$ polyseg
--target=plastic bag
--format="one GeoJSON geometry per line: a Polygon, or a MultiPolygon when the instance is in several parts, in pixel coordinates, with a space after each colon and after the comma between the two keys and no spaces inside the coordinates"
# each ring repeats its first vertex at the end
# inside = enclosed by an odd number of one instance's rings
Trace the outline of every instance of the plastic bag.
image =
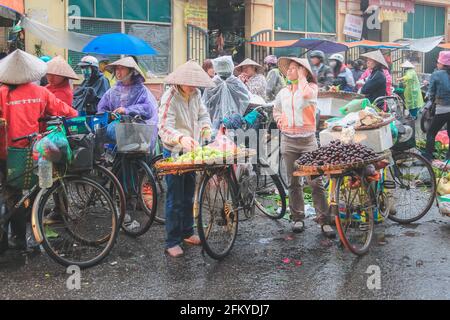
{"type": "Polygon", "coordinates": [[[438,197],[438,201],[439,209],[440,213],[444,215],[450,216],[450,194],[445,194],[447,195],[440,196],[438,197]]]}
{"type": "Polygon", "coordinates": [[[218,132],[218,133],[214,142],[208,145],[208,147],[225,153],[230,152],[234,154],[236,154],[238,149],[235,143],[228,137],[224,134],[224,130],[222,127],[218,132]]]}
{"type": "Polygon", "coordinates": [[[345,144],[349,144],[354,142],[355,135],[355,131],[354,127],[348,127],[342,129],[341,141],[345,144]]]}
{"type": "Polygon", "coordinates": [[[72,151],[68,140],[65,133],[60,130],[55,130],[40,140],[35,146],[35,150],[40,156],[54,163],[70,163],[72,160],[72,151]]]}
{"type": "Polygon", "coordinates": [[[445,178],[440,179],[440,180],[437,187],[437,191],[441,196],[446,195],[450,195],[450,180],[445,177],[445,178]]]}
{"type": "Polygon", "coordinates": [[[353,100],[344,106],[339,109],[340,113],[344,115],[346,115],[352,112],[356,112],[362,110],[363,110],[367,107],[370,106],[370,101],[366,98],[364,99],[357,99],[353,100]]]}

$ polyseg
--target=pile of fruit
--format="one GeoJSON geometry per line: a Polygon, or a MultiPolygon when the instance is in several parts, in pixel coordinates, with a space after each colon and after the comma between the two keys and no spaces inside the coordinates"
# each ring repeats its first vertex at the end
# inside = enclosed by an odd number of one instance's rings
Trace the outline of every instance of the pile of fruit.
{"type": "Polygon", "coordinates": [[[231,156],[233,156],[233,152],[222,152],[212,148],[208,147],[203,147],[191,152],[184,154],[177,158],[170,158],[165,161],[168,163],[180,164],[193,163],[205,163],[214,162],[214,160],[222,160],[231,156]]]}
{"type": "Polygon", "coordinates": [[[345,144],[338,140],[334,140],[328,145],[312,152],[303,154],[297,161],[297,164],[301,166],[312,166],[317,167],[335,165],[349,165],[357,162],[366,161],[377,158],[378,156],[373,150],[360,144],[350,143],[352,144],[345,144]]]}

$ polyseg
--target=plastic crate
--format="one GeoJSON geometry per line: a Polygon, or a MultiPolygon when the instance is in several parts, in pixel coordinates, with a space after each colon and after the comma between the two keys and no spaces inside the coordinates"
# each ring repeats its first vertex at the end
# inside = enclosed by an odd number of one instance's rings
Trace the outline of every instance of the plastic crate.
{"type": "Polygon", "coordinates": [[[66,119],[64,122],[67,132],[68,135],[73,136],[71,135],[87,134],[91,131],[90,130],[87,124],[87,118],[85,117],[78,117],[76,118],[66,119]]]}

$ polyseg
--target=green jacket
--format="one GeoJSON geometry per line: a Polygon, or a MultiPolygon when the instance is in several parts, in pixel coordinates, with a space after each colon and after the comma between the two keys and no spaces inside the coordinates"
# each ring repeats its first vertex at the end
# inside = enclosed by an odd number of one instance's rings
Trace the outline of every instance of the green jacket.
{"type": "Polygon", "coordinates": [[[424,107],[424,102],[422,94],[419,80],[415,70],[413,69],[408,69],[402,79],[404,83],[405,90],[404,92],[406,107],[409,109],[415,109],[424,107]]]}

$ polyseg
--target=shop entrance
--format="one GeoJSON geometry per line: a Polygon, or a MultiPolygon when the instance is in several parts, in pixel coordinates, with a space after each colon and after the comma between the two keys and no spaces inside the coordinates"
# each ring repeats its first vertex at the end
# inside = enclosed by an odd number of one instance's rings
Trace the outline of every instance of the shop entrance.
{"type": "Polygon", "coordinates": [[[235,62],[242,62],[245,58],[245,7],[244,0],[208,0],[209,52],[208,56],[211,58],[215,58],[224,55],[232,55],[235,62]]]}

